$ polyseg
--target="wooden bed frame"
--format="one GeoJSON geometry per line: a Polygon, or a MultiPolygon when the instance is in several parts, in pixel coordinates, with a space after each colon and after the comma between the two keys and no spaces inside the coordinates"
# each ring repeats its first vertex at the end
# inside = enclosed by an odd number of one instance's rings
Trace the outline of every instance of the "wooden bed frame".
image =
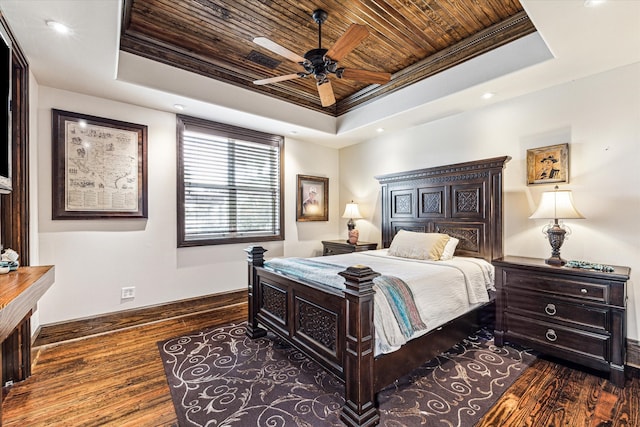
{"type": "MultiPolygon", "coordinates": [[[[247,335],[253,339],[265,336],[268,329],[345,382],[345,403],[339,416],[348,426],[373,426],[379,421],[376,397],[378,391],[452,346],[476,330],[484,322],[483,315],[494,310],[492,302],[457,318],[406,344],[400,350],[374,357],[373,294],[373,279],[378,275],[368,267],[359,265],[350,267],[340,274],[345,278],[346,290],[341,291],[332,287],[298,281],[263,268],[265,248],[253,246],[246,249],[248,256],[248,316],[247,335]]],[[[455,255],[480,257],[490,261],[503,255],[503,221],[502,192],[503,170],[508,156],[375,177],[381,183],[382,203],[382,246],[387,248],[399,230],[446,233],[460,239],[455,255]]]]}

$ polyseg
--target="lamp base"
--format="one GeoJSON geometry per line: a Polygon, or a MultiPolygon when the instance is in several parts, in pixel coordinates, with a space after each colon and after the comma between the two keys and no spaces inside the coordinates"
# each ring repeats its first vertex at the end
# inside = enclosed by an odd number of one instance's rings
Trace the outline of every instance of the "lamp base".
{"type": "Polygon", "coordinates": [[[551,256],[551,257],[545,260],[545,263],[549,265],[556,266],[562,266],[566,264],[566,260],[563,259],[558,256],[551,256]]]}
{"type": "Polygon", "coordinates": [[[350,229],[348,233],[348,238],[347,243],[354,245],[357,244],[359,236],[359,231],[356,229],[350,229]]]}
{"type": "Polygon", "coordinates": [[[551,257],[545,260],[546,264],[554,266],[562,266],[567,262],[560,257],[560,248],[564,241],[566,232],[563,228],[559,226],[557,218],[555,222],[552,227],[548,228],[546,231],[550,244],[552,248],[552,252],[551,257]]]}

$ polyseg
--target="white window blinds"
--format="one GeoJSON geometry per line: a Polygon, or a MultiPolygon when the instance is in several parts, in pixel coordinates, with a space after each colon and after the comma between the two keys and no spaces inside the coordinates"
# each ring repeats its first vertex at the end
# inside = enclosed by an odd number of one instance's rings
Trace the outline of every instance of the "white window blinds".
{"type": "Polygon", "coordinates": [[[178,204],[183,212],[178,212],[180,236],[178,246],[187,246],[283,239],[281,206],[282,168],[282,137],[274,136],[209,122],[204,123],[198,119],[198,123],[190,123],[190,118],[181,117],[179,121],[180,159],[179,171],[181,186],[178,192],[182,197],[178,204]]]}

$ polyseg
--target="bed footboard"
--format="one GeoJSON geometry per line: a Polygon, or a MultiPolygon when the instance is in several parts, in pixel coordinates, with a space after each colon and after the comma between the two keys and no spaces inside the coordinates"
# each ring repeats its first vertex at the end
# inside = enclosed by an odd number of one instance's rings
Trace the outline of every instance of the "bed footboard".
{"type": "Polygon", "coordinates": [[[374,374],[374,328],[373,323],[374,301],[373,279],[379,274],[364,266],[353,266],[338,274],[345,278],[345,290],[328,289],[300,282],[264,269],[264,254],[266,250],[258,245],[246,248],[248,265],[248,310],[247,335],[254,339],[264,336],[268,330],[285,340],[345,382],[345,403],[339,416],[348,426],[373,426],[379,422],[379,414],[375,403],[374,374]]]}

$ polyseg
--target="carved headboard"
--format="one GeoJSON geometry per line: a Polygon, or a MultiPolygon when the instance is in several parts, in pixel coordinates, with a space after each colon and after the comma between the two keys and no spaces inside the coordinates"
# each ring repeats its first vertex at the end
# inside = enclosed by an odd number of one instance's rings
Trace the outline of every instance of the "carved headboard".
{"type": "Polygon", "coordinates": [[[399,173],[376,176],[382,187],[382,246],[388,249],[395,234],[402,229],[412,231],[446,233],[461,240],[456,249],[456,255],[463,256],[480,257],[490,261],[503,255],[503,169],[510,156],[494,158],[399,173]]]}

